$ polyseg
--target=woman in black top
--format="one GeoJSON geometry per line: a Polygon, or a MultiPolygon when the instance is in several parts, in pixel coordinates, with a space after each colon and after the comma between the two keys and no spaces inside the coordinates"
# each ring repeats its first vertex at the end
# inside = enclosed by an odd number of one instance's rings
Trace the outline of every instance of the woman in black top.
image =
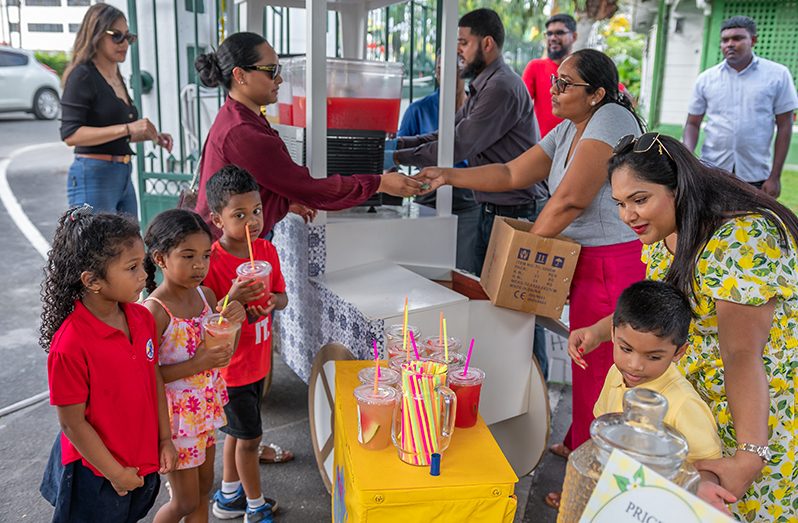
{"type": "Polygon", "coordinates": [[[131,149],[128,142],[151,141],[171,151],[173,141],[169,134],[159,132],[147,118],[139,118],[138,110],[132,103],[117,65],[124,61],[130,44],[136,42],[136,35],[130,33],[124,14],[111,5],[99,3],[89,8],[77,34],[71,62],[64,74],[63,82],[61,139],[69,146],[74,146],[75,158],[67,176],[67,194],[70,207],[87,203],[99,211],[116,212],[137,216],[137,202],[131,179],[131,149]]]}

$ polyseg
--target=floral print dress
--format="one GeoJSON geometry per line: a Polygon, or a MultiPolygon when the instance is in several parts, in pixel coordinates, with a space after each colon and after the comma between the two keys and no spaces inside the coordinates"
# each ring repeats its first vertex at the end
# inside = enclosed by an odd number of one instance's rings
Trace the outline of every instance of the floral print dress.
{"type": "MultiPolygon", "coordinates": [[[[196,468],[206,461],[206,449],[214,447],[216,442],[215,429],[226,425],[226,418],[222,407],[229,401],[225,382],[218,369],[212,369],[165,384],[165,392],[168,403],[172,440],[178,454],[177,470],[196,468]]],[[[205,306],[199,316],[187,319],[175,317],[162,301],[154,297],[146,298],[158,303],[169,315],[170,321],[161,338],[159,353],[159,362],[162,366],[180,363],[194,357],[197,347],[202,340],[202,319],[212,312],[202,290],[197,288],[205,306]]]]}
{"type": "MultiPolygon", "coordinates": [[[[796,450],[796,376],[798,337],[798,254],[795,241],[791,240],[788,250],[780,246],[778,230],[772,221],[758,214],[734,218],[719,227],[698,257],[694,284],[697,298],[691,301],[698,318],[691,323],[689,348],[678,366],[709,406],[716,418],[725,456],[734,455],[737,444],[724,384],[724,370],[719,347],[716,306],[718,300],[760,307],[774,297],[777,301],[769,339],[764,349],[763,360],[770,390],[769,443],[773,457],[743,498],[731,508],[736,518],[743,521],[798,522],[798,470],[795,466],[796,450]]],[[[664,280],[674,258],[663,242],[644,247],[643,257],[649,279],[664,280]]]]}

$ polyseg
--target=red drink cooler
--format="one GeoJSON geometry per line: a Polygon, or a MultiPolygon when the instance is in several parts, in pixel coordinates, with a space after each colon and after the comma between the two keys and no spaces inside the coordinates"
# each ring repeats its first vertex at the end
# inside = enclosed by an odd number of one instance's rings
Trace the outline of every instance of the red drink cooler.
{"type": "MultiPolygon", "coordinates": [[[[398,130],[402,83],[402,65],[397,63],[327,58],[327,127],[331,129],[369,130],[394,133],[398,130]]],[[[306,127],[306,111],[305,80],[306,62],[304,58],[299,58],[292,61],[291,76],[292,110],[293,126],[306,127]]]]}

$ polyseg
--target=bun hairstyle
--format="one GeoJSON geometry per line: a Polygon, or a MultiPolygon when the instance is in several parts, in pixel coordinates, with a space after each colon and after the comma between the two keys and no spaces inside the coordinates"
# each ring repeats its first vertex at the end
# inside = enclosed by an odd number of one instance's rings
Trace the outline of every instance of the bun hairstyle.
{"type": "Polygon", "coordinates": [[[261,58],[257,48],[264,43],[268,43],[266,39],[256,33],[246,32],[239,32],[231,35],[224,40],[217,51],[203,54],[197,57],[195,61],[195,68],[203,85],[211,88],[221,86],[229,91],[232,83],[234,68],[254,64],[261,58]]]}
{"type": "Polygon", "coordinates": [[[586,89],[588,94],[592,94],[600,88],[604,88],[606,94],[596,107],[596,109],[608,103],[615,103],[622,106],[632,113],[637,121],[641,131],[645,132],[645,124],[636,112],[633,107],[631,98],[619,90],[619,78],[617,68],[613,60],[605,53],[592,49],[583,49],[573,53],[569,59],[575,60],[575,68],[584,82],[590,84],[586,89]]]}

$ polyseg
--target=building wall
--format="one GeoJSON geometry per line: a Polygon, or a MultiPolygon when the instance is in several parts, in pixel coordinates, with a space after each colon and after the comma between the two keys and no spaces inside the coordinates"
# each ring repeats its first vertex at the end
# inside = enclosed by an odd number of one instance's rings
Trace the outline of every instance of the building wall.
{"type": "Polygon", "coordinates": [[[702,11],[698,10],[693,2],[681,2],[676,12],[671,13],[668,28],[668,35],[665,60],[665,68],[661,73],[663,80],[660,120],[661,124],[676,124],[683,125],[687,116],[687,110],[694,83],[700,71],[701,57],[703,41],[704,16],[702,11]]]}
{"type": "Polygon", "coordinates": [[[88,7],[95,0],[52,0],[45,2],[34,0],[0,0],[0,41],[15,46],[33,50],[52,51],[70,51],[73,45],[76,32],[88,7]],[[69,4],[86,3],[86,5],[71,5],[69,4]],[[44,3],[57,5],[35,5],[44,3]]]}

